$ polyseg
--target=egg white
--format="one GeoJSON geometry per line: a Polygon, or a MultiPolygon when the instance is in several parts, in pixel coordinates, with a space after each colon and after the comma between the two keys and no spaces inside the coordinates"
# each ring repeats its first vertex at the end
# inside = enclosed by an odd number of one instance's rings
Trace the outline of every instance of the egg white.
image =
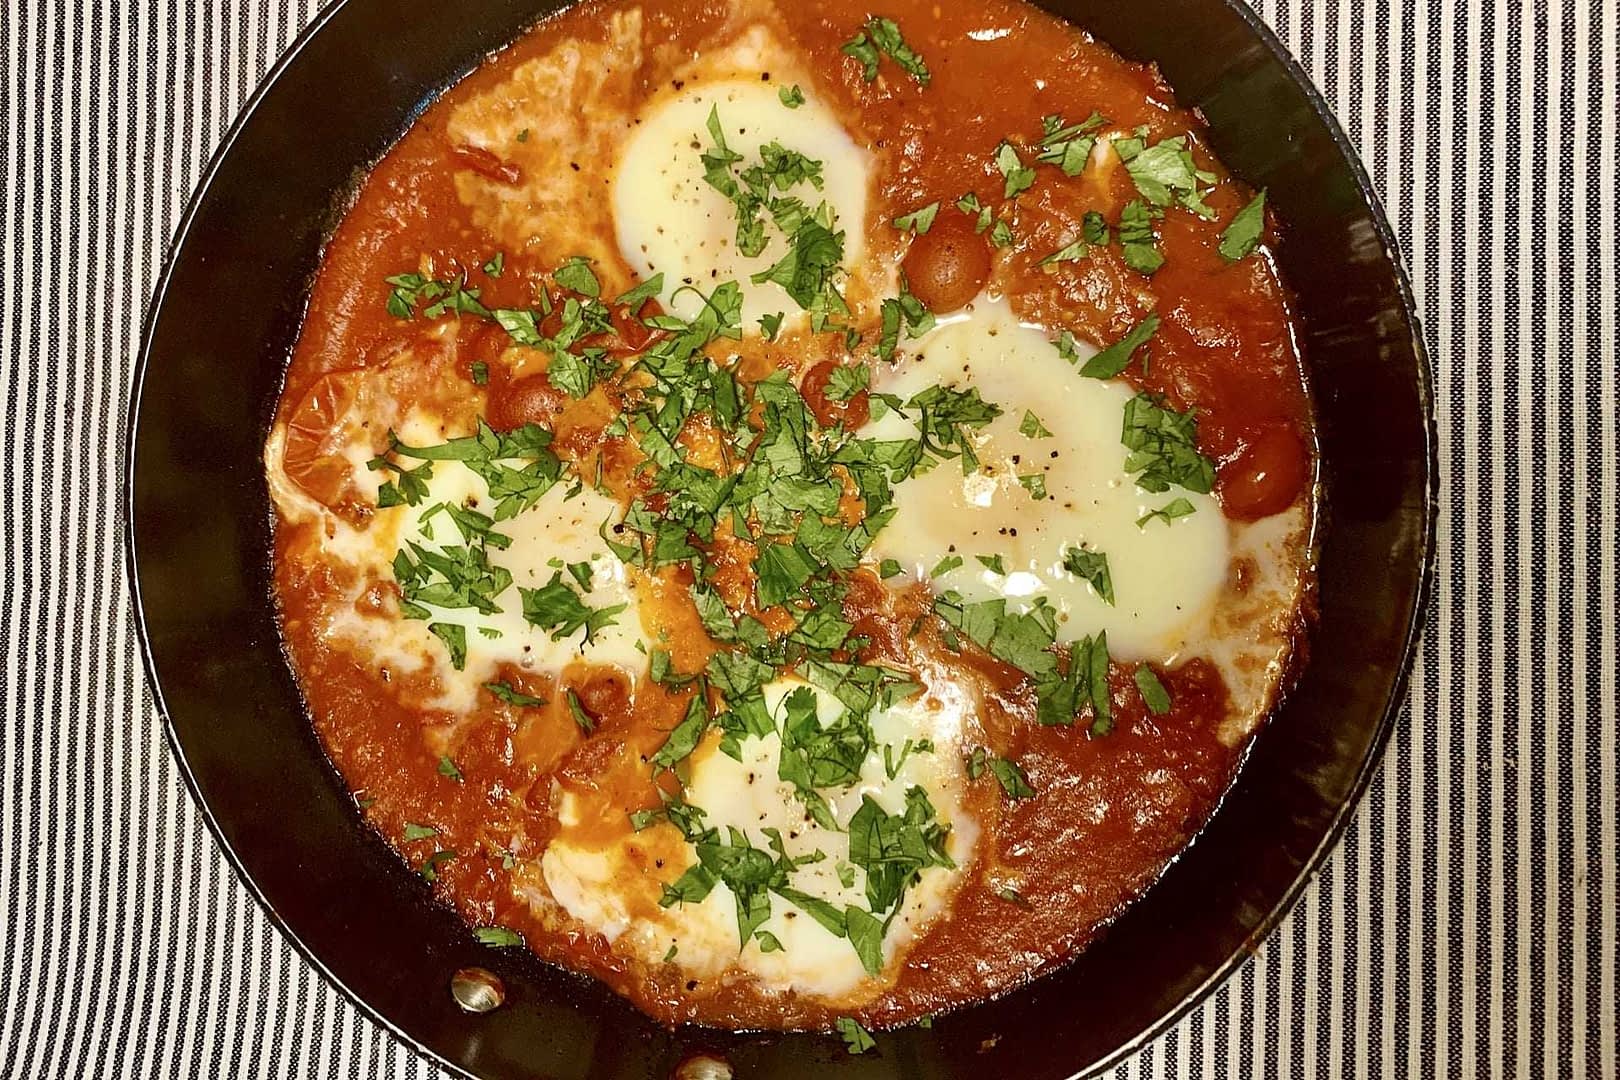
{"type": "Polygon", "coordinates": [[[774,265],[788,249],[785,238],[765,214],[767,245],[758,256],[746,257],[735,246],[737,212],[733,203],[706,181],[701,157],[714,142],[705,124],[715,109],[729,149],[744,156],[737,169],[759,161],[759,147],[773,140],[822,164],[823,189],[804,182],[780,193],[801,198],[812,211],[824,200],[835,214],[835,230],[844,230],[844,265],[853,265],[862,255],[871,158],[850,137],[831,110],[812,96],[792,111],[781,103],[776,85],[754,77],[695,83],[655,99],[645,109],[619,153],[613,189],[614,222],[620,250],[629,266],[644,279],[661,272],[665,276],[661,302],[683,318],[693,318],[704,305],[700,296],[731,280],[743,287],[743,327],[756,331],[759,317],[783,312],[790,327],[803,318],[798,305],[777,283],[752,284],[749,277],[774,265]]]}
{"type": "MultiPolygon", "coordinates": [[[[1068,641],[1106,630],[1112,655],[1123,660],[1169,661],[1202,633],[1228,573],[1228,524],[1214,497],[1178,489],[1154,494],[1138,488],[1124,470],[1128,452],[1121,442],[1124,408],[1134,392],[1126,383],[1082,377],[1039,329],[1020,324],[1004,301],[980,299],[920,339],[903,343],[899,361],[875,374],[877,389],[906,399],[934,385],[976,389],[1003,412],[986,427],[968,432],[981,466],[965,476],[957,460],[947,461],[896,486],[896,517],[876,537],[871,557],[896,560],[911,578],[929,582],[936,591],[957,590],[968,602],[1005,598],[1010,610],[1027,611],[1043,596],[1058,610],[1060,636],[1068,641]],[[1065,552],[1080,546],[1107,554],[1115,602],[1108,605],[1089,582],[1064,569],[1065,552]],[[1196,512],[1170,521],[1139,519],[1180,497],[1189,500],[1196,512]],[[1028,411],[1052,434],[1033,438],[1019,431],[1028,411]],[[1041,476],[1047,495],[1037,499],[1018,477],[1041,476]],[[933,575],[955,556],[962,565],[933,575]],[[1005,570],[1002,574],[978,559],[980,555],[1005,570]]],[[[915,424],[892,411],[870,425],[866,433],[881,438],[916,437],[915,424]]]]}
{"type": "MultiPolygon", "coordinates": [[[[733,893],[721,882],[702,902],[656,907],[663,882],[672,882],[696,859],[671,825],[657,825],[601,848],[575,838],[572,828],[583,816],[578,795],[564,794],[558,819],[562,827],[541,861],[552,897],[574,918],[614,943],[615,949],[655,964],[675,948],[673,962],[689,975],[705,979],[729,970],[747,973],[768,993],[790,991],[835,999],[854,994],[871,981],[853,947],[780,897],[772,896],[772,914],[759,929],[774,935],[784,948],[764,953],[757,938],[739,944],[733,893]],[[660,852],[666,865],[654,875],[647,872],[660,852]]],[[[843,791],[824,791],[835,819],[844,827],[868,795],[891,814],[904,810],[906,789],[917,785],[926,791],[939,819],[951,827],[947,848],[956,868],[930,867],[906,894],[883,942],[885,963],[891,966],[922,927],[945,909],[972,855],[980,830],[963,803],[966,781],[959,741],[967,701],[948,694],[922,694],[870,715],[876,750],[867,757],[858,781],[843,791]],[[929,740],[935,749],[898,758],[907,740],[929,740]],[[882,753],[885,744],[899,763],[891,778],[882,753]]],[[[705,811],[705,825],[741,830],[760,850],[767,847],[766,828],[778,829],[790,857],[823,852],[827,858],[798,868],[791,886],[834,905],[866,907],[864,871],[847,867],[848,836],[810,821],[791,785],[777,777],[782,742],[776,733],[742,739],[740,762],[719,751],[713,736],[694,753],[684,799],[705,811]],[[841,865],[854,878],[848,887],[838,877],[841,865]]],[[[786,676],[764,687],[767,706],[777,716],[787,695],[808,683],[786,676]]],[[[832,723],[843,708],[829,693],[813,687],[821,722],[832,723]]]]}

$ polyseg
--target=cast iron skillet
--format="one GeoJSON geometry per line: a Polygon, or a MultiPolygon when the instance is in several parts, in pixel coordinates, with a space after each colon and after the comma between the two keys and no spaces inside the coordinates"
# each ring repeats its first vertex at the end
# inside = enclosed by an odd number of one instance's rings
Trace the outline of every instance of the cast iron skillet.
{"type": "Polygon", "coordinates": [[[663,1031],[596,983],[548,968],[519,951],[485,949],[362,822],[315,738],[280,650],[268,595],[269,508],[259,452],[324,241],[360,178],[437,93],[554,6],[554,0],[472,0],[400,10],[395,0],[342,0],[325,11],[274,68],[219,150],[186,214],[149,314],[131,413],[126,522],[146,665],[174,752],[206,818],[247,886],[286,935],[327,979],[416,1050],[482,1079],[664,1077],[697,1050],[726,1055],[740,1077],[1063,1077],[1099,1068],[1127,1054],[1218,985],[1281,919],[1337,836],[1376,763],[1397,712],[1425,606],[1432,553],[1435,464],[1429,372],[1393,240],[1359,163],[1305,75],[1239,0],[1046,0],[1048,6],[1132,58],[1157,60],[1182,102],[1204,110],[1215,150],[1236,174],[1265,189],[1288,230],[1277,256],[1296,297],[1317,404],[1329,511],[1320,560],[1320,619],[1302,681],[1257,741],[1221,811],[1165,877],[1072,965],[1020,991],[919,1028],[877,1035],[877,1051],[853,1058],[826,1035],[734,1036],[698,1030],[663,1031]],[[483,1017],[463,1014],[446,991],[451,971],[471,963],[494,969],[507,984],[507,1005],[483,1017]]]}

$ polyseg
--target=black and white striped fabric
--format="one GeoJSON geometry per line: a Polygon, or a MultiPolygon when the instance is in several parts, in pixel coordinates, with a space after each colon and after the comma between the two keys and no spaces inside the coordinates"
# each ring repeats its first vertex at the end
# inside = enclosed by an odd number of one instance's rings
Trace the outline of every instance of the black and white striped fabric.
{"type": "MultiPolygon", "coordinates": [[[[1223,990],[1118,1071],[1121,1077],[1620,1076],[1620,917],[1617,906],[1617,464],[1620,460],[1616,332],[1619,2],[1606,0],[1260,0],[1258,8],[1305,64],[1359,147],[1407,254],[1437,375],[1442,483],[1439,592],[1403,721],[1349,833],[1292,916],[1223,990]]],[[[160,731],[137,659],[116,509],[124,419],[141,317],[171,233],[208,157],[264,71],[316,11],[311,0],[5,0],[0,9],[0,242],[7,264],[0,300],[4,555],[0,578],[1,685],[8,717],[0,738],[0,1078],[425,1077],[440,1075],[358,1015],[283,943],[234,879],[183,788],[160,731]]]]}

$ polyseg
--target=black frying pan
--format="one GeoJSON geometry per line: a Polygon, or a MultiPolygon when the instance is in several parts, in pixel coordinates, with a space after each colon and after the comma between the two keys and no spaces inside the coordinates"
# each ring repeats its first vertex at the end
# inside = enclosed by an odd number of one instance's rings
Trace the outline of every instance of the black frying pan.
{"type": "Polygon", "coordinates": [[[224,141],[186,215],[149,314],[131,414],[127,524],[147,670],[177,759],[209,823],[246,884],[283,932],[334,985],[415,1048],[476,1078],[665,1077],[697,1050],[728,1057],[740,1077],[1061,1077],[1115,1062],[1190,1007],[1235,968],[1283,916],[1341,830],[1388,737],[1422,620],[1433,554],[1435,465],[1430,376],[1394,243],[1359,163],[1302,71],[1239,0],[1049,0],[1048,6],[1134,59],[1155,59],[1183,102],[1203,109],[1221,160],[1268,196],[1287,228],[1277,256],[1296,297],[1317,405],[1329,503],[1320,561],[1320,619],[1302,681],[1260,737],[1221,811],[1165,877],[1072,965],[1017,992],[918,1028],[877,1035],[877,1051],[850,1058],[835,1037],[661,1030],[599,985],[547,967],[519,951],[485,949],[361,820],[315,738],[280,650],[268,595],[269,508],[259,454],[323,243],[360,178],[436,94],[555,5],[548,0],[471,0],[400,8],[396,0],[342,0],[325,11],[276,66],[224,141]],[[507,1004],[487,1015],[464,1014],[447,992],[451,972],[471,963],[495,970],[507,986],[507,1004]]]}

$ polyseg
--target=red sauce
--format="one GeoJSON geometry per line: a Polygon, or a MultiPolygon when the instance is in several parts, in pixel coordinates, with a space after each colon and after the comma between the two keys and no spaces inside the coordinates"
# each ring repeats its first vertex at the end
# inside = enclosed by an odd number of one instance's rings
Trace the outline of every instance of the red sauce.
{"type": "MultiPolygon", "coordinates": [[[[1125,378],[1199,414],[1199,446],[1218,463],[1217,495],[1233,519],[1262,518],[1307,497],[1313,459],[1310,413],[1284,290],[1266,253],[1229,264],[1215,250],[1221,227],[1249,198],[1202,145],[1203,122],[1177,105],[1152,67],[1127,63],[1070,26],[1011,0],[948,5],[895,0],[884,8],[934,72],[923,89],[885,58],[874,83],[840,49],[856,30],[857,10],[834,0],[802,0],[757,14],[804,55],[819,97],[831,102],[878,161],[866,229],[873,255],[901,260],[911,291],[939,314],[959,308],[986,287],[1007,296],[1021,318],[1106,346],[1153,311],[1163,326],[1125,378]],[[1073,240],[1082,212],[1096,209],[1113,225],[1135,191],[1123,168],[1088,170],[1068,183],[1044,178],[1006,211],[1014,240],[996,250],[954,203],[970,190],[999,208],[1003,179],[992,157],[1006,137],[1031,157],[1044,113],[1078,121],[1096,110],[1122,129],[1144,124],[1151,139],[1187,134],[1199,166],[1222,178],[1208,198],[1218,224],[1172,209],[1158,225],[1165,266],[1149,279],[1126,267],[1116,247],[1096,248],[1085,261],[1041,268],[1040,259],[1073,240]],[[886,223],[936,200],[941,206],[931,231],[911,238],[886,223]]],[[[315,525],[283,523],[277,530],[276,593],[289,652],[325,747],[375,824],[413,866],[446,849],[456,857],[436,864],[435,891],[473,923],[515,927],[542,957],[598,976],[660,1019],[769,1027],[828,1024],[833,1013],[814,1001],[762,997],[748,985],[690,986],[670,968],[635,969],[594,934],[553,931],[513,895],[512,860],[535,860],[555,829],[549,794],[552,781],[610,791],[625,810],[659,805],[647,760],[681,719],[691,693],[580,666],[552,674],[506,671],[509,686],[549,702],[529,709],[489,700],[471,717],[436,712],[419,677],[369,669],[315,632],[328,605],[351,584],[305,558],[315,525]],[[452,748],[464,782],[445,783],[439,747],[452,748]],[[592,725],[585,732],[564,704],[571,688],[592,725]],[[404,840],[406,823],[434,827],[431,839],[404,840]]],[[[960,656],[942,644],[922,593],[893,593],[864,571],[856,575],[845,614],[871,642],[860,659],[909,667],[945,664],[979,688],[986,747],[1022,762],[1038,797],[1008,802],[987,774],[972,783],[983,839],[950,913],[916,940],[894,987],[853,1014],[868,1023],[902,1022],[1007,989],[1071,956],[1163,871],[1212,813],[1241,755],[1217,735],[1228,701],[1218,671],[1198,659],[1159,673],[1175,704],[1166,716],[1148,716],[1126,665],[1110,672],[1116,728],[1107,736],[1035,723],[1033,695],[1021,674],[969,645],[960,656]]],[[[606,6],[586,3],[551,19],[448,91],[374,168],[326,251],[280,405],[289,477],[310,495],[355,522],[369,514],[332,451],[333,430],[362,385],[405,347],[420,347],[432,324],[389,315],[386,276],[417,268],[431,278],[466,274],[488,307],[531,305],[557,260],[540,246],[507,251],[499,278],[479,270],[500,241],[477,225],[454,187],[458,169],[510,186],[526,180],[519,165],[447,137],[449,110],[570,37],[601,41],[606,6]]],[[[511,377],[496,359],[510,343],[500,329],[468,317],[455,332],[454,365],[412,391],[422,400],[455,399],[502,431],[533,422],[552,430],[565,461],[601,461],[606,483],[623,494],[646,490],[633,442],[604,432],[625,401],[600,392],[580,402],[559,391],[539,364],[511,377]]],[[[666,85],[673,65],[735,33],[727,3],[650,0],[642,5],[650,47],[624,107],[666,85]]],[[[870,409],[865,391],[839,402],[825,392],[842,350],[827,334],[801,344],[740,343],[748,378],[782,367],[803,373],[800,390],[822,424],[860,425],[870,409]]],[[[679,670],[700,670],[714,647],[692,607],[682,571],[665,571],[646,582],[641,602],[648,629],[661,631],[679,670]]],[[[749,548],[717,541],[715,587],[740,607],[751,603],[749,548]]],[[[640,351],[653,336],[621,307],[599,343],[612,354],[640,351]]],[[[362,597],[373,610],[397,610],[398,592],[376,582],[362,597]]],[[[696,454],[714,436],[694,424],[681,437],[696,454]]],[[[608,259],[597,270],[606,282],[630,276],[608,259]]]]}

